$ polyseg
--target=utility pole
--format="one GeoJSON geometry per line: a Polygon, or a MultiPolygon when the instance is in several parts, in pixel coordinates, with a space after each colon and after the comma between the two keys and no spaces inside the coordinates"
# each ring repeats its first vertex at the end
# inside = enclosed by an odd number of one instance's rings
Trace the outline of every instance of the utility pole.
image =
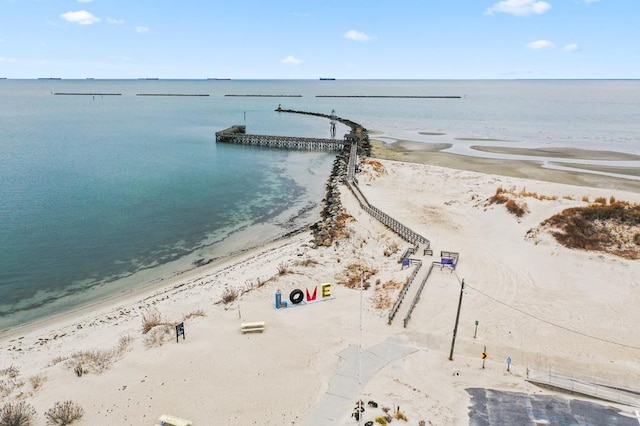
{"type": "Polygon", "coordinates": [[[360,306],[359,329],[359,336],[358,359],[358,407],[359,413],[358,422],[358,426],[362,426],[362,417],[363,419],[362,410],[362,395],[363,391],[362,380],[362,345],[363,323],[363,292],[364,270],[361,276],[359,294],[360,292],[360,306]]]}
{"type": "Polygon", "coordinates": [[[453,360],[453,355],[455,342],[460,314],[464,288],[464,279],[462,279],[461,283],[461,287],[459,301],[457,311],[456,319],[453,332],[453,336],[450,353],[449,358],[449,360],[453,360]]]}

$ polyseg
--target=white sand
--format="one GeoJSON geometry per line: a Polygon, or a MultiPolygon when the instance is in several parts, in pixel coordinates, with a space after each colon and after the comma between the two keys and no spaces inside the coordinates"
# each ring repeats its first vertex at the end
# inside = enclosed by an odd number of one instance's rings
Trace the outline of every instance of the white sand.
{"type": "MultiPolygon", "coordinates": [[[[136,294],[3,336],[0,341],[0,369],[16,365],[20,372],[10,393],[0,393],[3,403],[20,398],[34,405],[43,424],[43,413],[57,401],[73,400],[85,409],[80,425],[151,425],[165,412],[192,420],[196,425],[249,425],[322,424],[313,416],[331,399],[328,391],[340,381],[341,358],[360,343],[360,292],[339,285],[346,266],[355,261],[377,270],[364,294],[362,349],[388,344],[411,349],[409,354],[383,363],[363,383],[363,398],[388,407],[400,406],[412,425],[423,419],[436,425],[468,424],[469,386],[533,393],[554,393],[524,381],[527,369],[557,372],[636,389],[640,372],[640,342],[638,304],[640,300],[640,263],[601,253],[565,249],[544,233],[526,240],[527,231],[566,207],[583,205],[583,195],[640,202],[640,194],[522,180],[422,165],[385,161],[386,174],[374,179],[371,171],[360,177],[360,187],[372,204],[431,240],[435,257],[415,255],[427,264],[436,259],[442,249],[461,253],[456,272],[435,270],[406,330],[398,317],[391,326],[387,325],[388,309],[375,309],[374,298],[395,300],[399,288],[377,297],[375,288],[392,280],[403,283],[412,269],[401,269],[397,259],[408,245],[361,210],[346,188],[342,189],[344,206],[355,219],[347,225],[351,235],[332,247],[312,249],[306,233],[195,271],[145,295],[136,294]],[[156,307],[168,321],[178,321],[186,314],[200,310],[206,315],[185,320],[186,340],[169,337],[163,345],[147,346],[140,329],[143,308],[156,307]],[[109,350],[116,347],[121,336],[132,336],[133,344],[101,373],[89,372],[78,378],[66,362],[52,363],[56,357],[67,357],[80,350],[109,350]],[[501,206],[482,204],[500,185],[559,198],[554,200],[525,199],[531,211],[519,221],[501,206]],[[291,290],[309,288],[330,281],[335,299],[292,309],[274,310],[274,292],[280,288],[286,301],[291,290]],[[468,286],[464,296],[453,362],[448,360],[461,280],[468,286]],[[243,289],[273,278],[227,305],[219,303],[225,287],[243,289]],[[240,334],[239,327],[242,321],[266,321],[266,331],[261,334],[240,334]],[[388,258],[383,252],[396,243],[401,250],[388,258]],[[490,356],[483,370],[480,355],[485,345],[490,356]],[[35,391],[30,379],[38,374],[45,378],[35,391]],[[285,265],[295,273],[278,275],[278,265],[285,265]],[[505,358],[512,357],[511,373],[506,371],[505,358]],[[476,319],[479,323],[476,340],[473,336],[476,319]],[[318,264],[300,265],[309,258],[318,264]]],[[[360,394],[353,382],[340,388],[353,394],[329,424],[356,424],[349,414],[360,394]]],[[[368,409],[366,421],[383,412],[368,409]]]]}

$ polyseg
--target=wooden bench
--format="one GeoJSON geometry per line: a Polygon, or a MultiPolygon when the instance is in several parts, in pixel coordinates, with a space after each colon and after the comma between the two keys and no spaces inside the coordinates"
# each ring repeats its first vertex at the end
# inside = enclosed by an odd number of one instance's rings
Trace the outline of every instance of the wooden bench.
{"type": "Polygon", "coordinates": [[[263,321],[260,321],[256,322],[246,322],[241,324],[240,330],[243,334],[249,332],[263,332],[265,328],[265,322],[263,321]]]}
{"type": "Polygon", "coordinates": [[[170,415],[161,415],[158,420],[161,424],[155,426],[192,426],[193,422],[188,420],[183,419],[170,415]]]}

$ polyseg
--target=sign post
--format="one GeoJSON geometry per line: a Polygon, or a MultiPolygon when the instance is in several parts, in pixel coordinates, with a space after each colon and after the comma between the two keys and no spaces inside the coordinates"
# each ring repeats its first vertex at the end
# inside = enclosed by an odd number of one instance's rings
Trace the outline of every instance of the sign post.
{"type": "Polygon", "coordinates": [[[507,371],[510,372],[510,365],[512,361],[511,357],[509,357],[506,359],[507,365],[507,371]]]}
{"type": "Polygon", "coordinates": [[[475,339],[477,334],[477,330],[479,323],[479,322],[477,319],[475,322],[475,329],[473,338],[475,339]]]}
{"type": "Polygon", "coordinates": [[[486,346],[484,346],[484,350],[482,354],[481,353],[482,363],[482,369],[485,369],[485,361],[488,357],[488,352],[487,354],[486,346]]]}

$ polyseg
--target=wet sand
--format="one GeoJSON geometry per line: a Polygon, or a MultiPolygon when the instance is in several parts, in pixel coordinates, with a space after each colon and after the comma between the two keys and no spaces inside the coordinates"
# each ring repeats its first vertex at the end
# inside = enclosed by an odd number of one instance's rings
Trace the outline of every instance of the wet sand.
{"type": "Polygon", "coordinates": [[[471,148],[478,151],[502,154],[526,156],[565,158],[570,159],[597,160],[630,161],[635,161],[640,160],[640,156],[632,154],[610,151],[589,150],[576,148],[537,148],[533,149],[529,148],[516,148],[506,147],[484,146],[472,146],[471,148]]]}
{"type": "MultiPolygon", "coordinates": [[[[542,168],[539,161],[531,159],[532,161],[492,159],[460,155],[441,152],[451,146],[450,144],[433,144],[403,140],[389,144],[372,138],[372,156],[379,158],[420,164],[424,164],[483,173],[490,173],[504,176],[515,177],[580,186],[599,188],[607,188],[637,192],[640,192],[640,184],[636,181],[573,171],[564,171],[542,168]]],[[[580,155],[586,155],[585,150],[576,150],[572,154],[569,148],[560,150],[567,151],[566,155],[575,155],[567,158],[576,158],[580,155]]],[[[635,156],[617,152],[619,159],[628,160],[633,160],[635,156]]],[[[607,170],[607,167],[593,166],[592,170],[599,170],[619,173],[615,170],[607,170]]],[[[627,169],[626,174],[633,174],[635,169],[627,169]]],[[[595,151],[591,151],[592,155],[597,155],[595,151]]],[[[577,167],[571,163],[570,167],[577,167]]],[[[515,155],[517,152],[508,152],[515,155]]]]}

